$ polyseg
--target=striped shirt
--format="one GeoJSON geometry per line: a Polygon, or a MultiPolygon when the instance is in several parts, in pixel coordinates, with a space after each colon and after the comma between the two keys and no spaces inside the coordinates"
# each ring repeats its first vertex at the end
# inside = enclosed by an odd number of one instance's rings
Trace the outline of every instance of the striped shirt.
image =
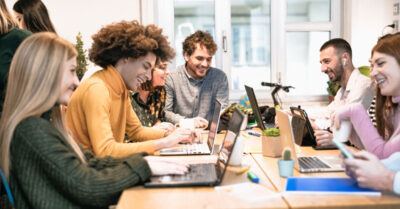
{"type": "Polygon", "coordinates": [[[179,122],[180,119],[185,118],[201,117],[210,121],[214,110],[214,103],[217,98],[221,103],[223,108],[227,107],[229,100],[229,93],[228,82],[226,74],[221,70],[211,67],[204,78],[197,80],[191,77],[187,72],[185,65],[181,65],[167,76],[165,84],[166,94],[166,101],[165,116],[167,121],[175,124],[179,122]]]}

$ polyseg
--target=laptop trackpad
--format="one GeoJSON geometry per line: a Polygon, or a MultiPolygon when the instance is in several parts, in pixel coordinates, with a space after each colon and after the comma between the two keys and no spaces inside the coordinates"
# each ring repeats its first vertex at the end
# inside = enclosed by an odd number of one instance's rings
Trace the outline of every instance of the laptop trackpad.
{"type": "Polygon", "coordinates": [[[343,160],[340,157],[336,156],[319,156],[319,159],[332,168],[344,168],[342,164],[343,160]]]}

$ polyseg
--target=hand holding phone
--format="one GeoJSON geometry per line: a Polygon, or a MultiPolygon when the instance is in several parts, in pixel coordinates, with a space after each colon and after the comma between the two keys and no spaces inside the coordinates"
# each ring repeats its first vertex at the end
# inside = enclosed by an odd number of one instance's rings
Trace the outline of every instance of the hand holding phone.
{"type": "Polygon", "coordinates": [[[349,159],[353,159],[354,158],[350,152],[345,148],[344,144],[338,141],[334,140],[332,140],[336,147],[341,151],[345,158],[349,159]]]}

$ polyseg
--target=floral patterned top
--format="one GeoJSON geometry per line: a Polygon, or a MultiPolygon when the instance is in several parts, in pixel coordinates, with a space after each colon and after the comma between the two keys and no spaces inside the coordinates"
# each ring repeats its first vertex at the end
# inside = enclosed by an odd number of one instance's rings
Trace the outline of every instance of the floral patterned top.
{"type": "Polygon", "coordinates": [[[133,109],[137,115],[143,126],[151,127],[159,121],[157,120],[164,121],[165,115],[165,104],[166,100],[165,96],[166,92],[164,87],[156,87],[155,90],[151,91],[148,96],[148,99],[147,103],[144,103],[139,96],[139,92],[131,93],[132,98],[131,103],[133,109]]]}

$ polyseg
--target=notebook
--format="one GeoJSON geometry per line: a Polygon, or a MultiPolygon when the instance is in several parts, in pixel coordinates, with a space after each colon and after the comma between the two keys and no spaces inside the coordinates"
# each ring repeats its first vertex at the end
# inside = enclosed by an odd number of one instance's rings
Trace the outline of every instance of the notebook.
{"type": "Polygon", "coordinates": [[[297,152],[296,146],[294,142],[293,131],[291,124],[291,117],[285,113],[279,110],[276,110],[281,137],[283,147],[289,147],[292,152],[291,158],[295,160],[295,167],[298,171],[306,173],[309,172],[327,172],[340,171],[344,171],[344,167],[342,165],[342,160],[337,156],[319,156],[301,157],[297,157],[298,153],[297,152]]]}
{"type": "Polygon", "coordinates": [[[249,99],[254,115],[257,122],[257,125],[262,131],[266,129],[266,128],[273,128],[273,123],[270,127],[266,124],[265,124],[260,111],[258,104],[253,88],[250,87],[245,85],[245,89],[249,99]]]}
{"type": "Polygon", "coordinates": [[[216,163],[196,164],[191,164],[189,172],[184,175],[176,175],[154,176],[149,179],[151,180],[143,185],[146,187],[174,187],[197,186],[212,186],[220,184],[226,171],[231,154],[236,141],[236,139],[240,132],[240,127],[244,118],[244,114],[236,107],[229,122],[228,129],[222,144],[222,148],[218,156],[216,163]]]}
{"type": "Polygon", "coordinates": [[[203,155],[215,153],[218,151],[218,147],[219,146],[215,145],[215,140],[217,133],[219,123],[221,107],[222,107],[221,103],[217,100],[216,99],[215,103],[213,115],[209,130],[208,135],[207,143],[182,144],[180,144],[177,146],[169,148],[165,148],[160,150],[160,155],[203,155]]]}
{"type": "Polygon", "coordinates": [[[288,193],[304,193],[311,194],[309,193],[316,194],[337,194],[360,195],[381,195],[380,191],[362,188],[359,187],[355,179],[349,178],[323,178],[317,177],[319,178],[309,177],[290,177],[287,181],[286,190],[284,190],[288,193]]]}

